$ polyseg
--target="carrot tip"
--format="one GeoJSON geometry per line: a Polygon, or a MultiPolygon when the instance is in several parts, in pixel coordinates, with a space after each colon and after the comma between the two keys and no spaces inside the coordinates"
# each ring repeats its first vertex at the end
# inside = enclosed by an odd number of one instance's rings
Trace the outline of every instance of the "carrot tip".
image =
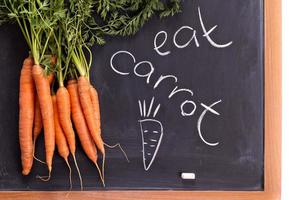
{"type": "Polygon", "coordinates": [[[70,189],[69,190],[71,191],[73,187],[72,180],[72,171],[69,163],[67,158],[65,158],[65,161],[69,169],[69,175],[70,189]]]}
{"type": "Polygon", "coordinates": [[[102,173],[99,167],[97,162],[94,162],[95,165],[98,171],[100,179],[103,185],[103,187],[105,187],[105,183],[104,179],[102,175],[102,173]]]}
{"type": "Polygon", "coordinates": [[[82,192],[83,190],[83,183],[82,178],[79,167],[78,166],[77,161],[75,155],[76,154],[71,155],[73,156],[73,161],[74,159],[75,166],[77,170],[80,181],[80,186],[82,192]]]}
{"type": "Polygon", "coordinates": [[[22,172],[22,174],[26,176],[27,175],[29,175],[30,171],[29,169],[23,169],[22,172]]]}
{"type": "Polygon", "coordinates": [[[102,168],[103,182],[105,188],[105,171],[104,173],[105,169],[105,154],[103,154],[102,168]]]}
{"type": "Polygon", "coordinates": [[[51,178],[51,171],[50,169],[48,176],[45,177],[47,178],[37,175],[36,178],[41,180],[45,182],[49,181],[51,178]]]}

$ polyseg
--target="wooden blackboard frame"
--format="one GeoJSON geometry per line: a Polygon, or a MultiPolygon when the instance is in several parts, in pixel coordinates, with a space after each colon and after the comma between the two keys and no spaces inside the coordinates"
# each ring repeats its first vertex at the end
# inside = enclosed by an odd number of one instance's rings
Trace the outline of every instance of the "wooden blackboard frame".
{"type": "Polygon", "coordinates": [[[227,192],[201,191],[202,192],[194,191],[114,191],[70,192],[0,192],[0,199],[80,199],[125,200],[145,199],[150,200],[158,199],[162,200],[166,200],[171,198],[175,200],[194,200],[198,199],[205,200],[254,200],[276,200],[280,199],[281,189],[281,0],[264,0],[264,7],[265,11],[264,18],[264,36],[265,45],[264,43],[265,88],[264,93],[265,97],[264,112],[265,110],[264,123],[264,135],[265,141],[264,145],[265,149],[264,156],[264,191],[250,192],[239,192],[231,191],[227,192]]]}

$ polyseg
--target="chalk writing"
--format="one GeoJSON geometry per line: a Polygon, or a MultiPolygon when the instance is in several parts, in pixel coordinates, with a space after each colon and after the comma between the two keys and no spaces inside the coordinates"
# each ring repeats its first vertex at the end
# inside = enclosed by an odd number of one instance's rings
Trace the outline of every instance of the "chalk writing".
{"type": "Polygon", "coordinates": [[[205,140],[203,136],[201,131],[201,127],[202,121],[204,117],[207,112],[208,111],[216,115],[220,115],[217,111],[213,110],[212,107],[222,102],[221,100],[219,101],[218,101],[214,103],[209,106],[207,106],[204,104],[203,103],[201,104],[205,109],[202,113],[198,120],[197,127],[199,135],[202,141],[206,144],[210,146],[216,146],[220,143],[218,142],[214,143],[210,143],[205,140]]]}
{"type": "MultiPolygon", "coordinates": [[[[179,28],[173,35],[173,39],[172,41],[175,47],[179,49],[183,49],[189,46],[190,46],[192,42],[198,49],[200,46],[198,38],[200,36],[197,34],[197,30],[192,27],[185,25],[179,28]],[[181,44],[178,42],[181,34],[184,31],[190,31],[191,33],[191,37],[186,42],[181,44]]],[[[202,34],[202,37],[206,39],[212,47],[222,49],[222,48],[226,48],[232,45],[234,41],[231,41],[225,44],[219,44],[212,38],[211,34],[215,31],[218,26],[218,25],[213,26],[210,30],[207,31],[201,11],[200,5],[198,8],[198,16],[202,34]]],[[[163,52],[160,50],[166,43],[168,39],[168,32],[167,32],[163,30],[157,33],[154,38],[154,42],[153,43],[155,52],[156,52],[161,56],[166,56],[171,54],[170,50],[163,52]],[[158,43],[158,39],[160,36],[164,38],[163,39],[161,43],[158,43]]]]}
{"type": "MultiPolygon", "coordinates": [[[[179,78],[172,74],[161,74],[157,80],[153,79],[157,73],[156,66],[151,61],[147,60],[138,61],[134,55],[130,52],[125,50],[120,50],[112,55],[110,61],[110,66],[114,72],[122,76],[128,76],[131,74],[145,80],[145,83],[151,87],[152,87],[155,92],[161,84],[168,85],[172,84],[173,88],[166,94],[170,102],[176,96],[185,97],[178,106],[180,110],[179,114],[183,117],[193,117],[198,109],[197,101],[193,100],[194,96],[194,91],[188,88],[182,87],[179,78]],[[128,58],[131,63],[132,61],[132,66],[126,66],[126,70],[122,69],[122,66],[115,61],[115,59],[120,56],[124,56],[122,58],[128,58]]],[[[145,100],[138,102],[141,117],[147,118],[139,121],[142,133],[143,155],[144,169],[148,170],[151,166],[154,160],[160,144],[163,134],[163,127],[160,121],[154,119],[157,115],[160,108],[160,104],[154,108],[154,98],[152,98],[149,105],[148,110],[147,108],[145,100]]],[[[200,38],[196,29],[189,26],[185,25],[177,29],[173,35],[172,40],[175,47],[179,49],[184,49],[191,45],[195,45],[198,49],[201,46],[199,40],[200,38]],[[179,40],[183,32],[189,31],[190,35],[186,41],[179,40]]],[[[200,6],[197,8],[202,36],[212,47],[222,49],[226,48],[232,45],[233,41],[223,44],[218,43],[212,38],[211,34],[216,30],[217,26],[216,25],[209,29],[206,28],[200,6]]],[[[207,141],[204,137],[201,128],[203,120],[207,112],[217,115],[221,115],[211,107],[223,102],[220,100],[208,106],[202,103],[200,104],[204,109],[198,119],[197,124],[197,128],[200,139],[207,145],[212,146],[217,146],[219,142],[212,143],[207,141]]],[[[171,50],[161,50],[168,40],[168,31],[161,30],[155,35],[153,43],[155,52],[161,56],[166,56],[171,54],[171,50]]]]}

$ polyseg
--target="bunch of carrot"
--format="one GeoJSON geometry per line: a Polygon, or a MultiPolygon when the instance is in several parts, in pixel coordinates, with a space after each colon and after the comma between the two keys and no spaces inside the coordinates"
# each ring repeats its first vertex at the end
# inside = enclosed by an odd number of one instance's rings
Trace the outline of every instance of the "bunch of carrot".
{"type": "Polygon", "coordinates": [[[22,170],[23,175],[28,175],[32,168],[34,159],[46,164],[49,172],[48,176],[39,178],[47,182],[51,177],[53,157],[56,145],[59,155],[65,160],[70,172],[70,183],[72,187],[71,168],[68,160],[69,154],[73,158],[80,180],[82,189],[82,181],[80,171],[76,159],[76,139],[75,134],[77,134],[83,149],[88,158],[94,163],[98,171],[101,181],[104,185],[105,146],[110,148],[119,147],[128,160],[120,145],[110,146],[103,142],[101,131],[101,124],[99,96],[97,91],[90,81],[89,76],[93,56],[90,47],[96,43],[100,45],[104,44],[103,35],[113,36],[117,35],[126,36],[135,34],[139,28],[158,11],[162,18],[179,12],[179,0],[171,0],[172,6],[163,3],[159,0],[121,0],[115,1],[103,0],[3,0],[0,3],[0,24],[9,21],[17,23],[30,49],[29,57],[24,60],[20,78],[19,107],[19,139],[21,152],[22,170]],[[35,157],[35,142],[44,129],[45,163],[35,157]],[[104,26],[98,25],[93,17],[98,13],[104,26]],[[102,170],[98,165],[98,149],[102,156],[102,170]]]}
{"type": "MultiPolygon", "coordinates": [[[[74,126],[83,149],[90,160],[94,163],[98,170],[101,180],[104,186],[104,166],[105,152],[104,143],[101,137],[100,112],[98,92],[90,83],[88,74],[89,68],[86,64],[86,59],[84,53],[77,54],[79,49],[76,45],[85,45],[85,41],[78,37],[74,36],[68,41],[64,34],[68,35],[69,27],[62,23],[64,18],[68,15],[75,15],[66,11],[64,1],[57,0],[51,3],[35,1],[29,1],[14,10],[19,25],[31,50],[30,56],[25,59],[21,72],[20,81],[19,106],[20,106],[19,125],[19,135],[23,172],[24,176],[29,174],[33,164],[35,143],[43,128],[44,130],[46,163],[49,173],[48,177],[39,177],[46,181],[50,179],[51,175],[53,154],[56,146],[59,154],[65,161],[70,170],[70,183],[71,181],[71,169],[68,160],[69,155],[71,155],[75,163],[80,179],[82,189],[82,181],[79,168],[76,161],[76,146],[74,126]],[[103,159],[102,171],[100,170],[97,162],[98,158],[97,148],[101,152],[103,159]],[[72,77],[68,80],[67,81],[67,77],[72,77]]],[[[69,25],[78,21],[73,22],[69,21],[69,25]]],[[[13,10],[14,4],[10,4],[13,10]]],[[[77,16],[72,16],[74,20],[77,16]]]]}
{"type": "Polygon", "coordinates": [[[33,167],[35,143],[43,128],[44,132],[45,156],[45,162],[48,168],[49,174],[47,177],[39,177],[41,180],[48,181],[51,176],[53,155],[56,145],[59,154],[65,161],[70,171],[70,183],[72,186],[71,175],[71,169],[68,158],[71,154],[80,178],[80,184],[82,189],[82,181],[80,171],[76,159],[76,140],[74,126],[82,147],[87,156],[95,165],[99,173],[100,178],[104,186],[104,168],[105,152],[104,143],[101,136],[100,109],[98,92],[92,85],[89,79],[89,75],[90,63],[89,65],[83,48],[87,48],[87,38],[83,39],[82,36],[84,30],[87,17],[86,10],[82,13],[88,4],[86,2],[82,5],[76,1],[69,1],[67,5],[72,6],[72,10],[66,10],[66,4],[63,0],[45,1],[32,0],[24,1],[11,1],[7,0],[6,5],[10,12],[10,16],[14,18],[18,24],[27,42],[30,49],[30,55],[24,61],[20,77],[19,108],[19,137],[21,153],[22,169],[23,175],[28,175],[33,167]],[[98,155],[97,148],[103,157],[102,166],[102,171],[97,164],[98,155]]]}

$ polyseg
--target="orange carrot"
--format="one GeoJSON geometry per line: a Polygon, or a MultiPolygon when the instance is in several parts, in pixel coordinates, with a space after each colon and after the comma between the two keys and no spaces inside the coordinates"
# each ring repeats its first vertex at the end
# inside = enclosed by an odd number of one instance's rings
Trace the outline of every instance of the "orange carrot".
{"type": "Polygon", "coordinates": [[[80,103],[80,101],[78,93],[78,86],[76,80],[72,80],[68,82],[67,88],[70,95],[71,105],[71,111],[72,119],[74,123],[80,141],[83,149],[86,154],[91,161],[95,164],[99,173],[100,178],[103,184],[105,185],[103,177],[98,165],[97,160],[98,159],[96,146],[95,145],[92,139],[88,129],[80,103]]]}
{"type": "MultiPolygon", "coordinates": [[[[43,126],[41,113],[40,108],[39,100],[36,94],[35,99],[35,109],[34,122],[33,137],[34,145],[35,143],[37,138],[41,132],[43,126]]],[[[47,77],[50,87],[54,79],[54,74],[52,73],[50,73],[47,77]]]]}
{"type": "MultiPolygon", "coordinates": [[[[34,124],[33,135],[34,145],[37,138],[41,132],[43,124],[42,123],[42,118],[40,108],[39,100],[36,94],[35,99],[35,107],[34,124]]],[[[54,79],[54,73],[50,73],[47,77],[50,87],[54,79]]]]}
{"type": "Polygon", "coordinates": [[[51,87],[52,82],[54,81],[55,75],[53,68],[55,68],[55,66],[57,62],[57,57],[53,55],[52,57],[51,55],[50,61],[51,67],[52,69],[48,75],[47,78],[49,82],[49,83],[51,87]]]}
{"type": "Polygon", "coordinates": [[[101,124],[100,111],[100,107],[98,93],[96,89],[91,85],[90,88],[90,95],[93,108],[94,114],[96,116],[94,116],[97,129],[97,132],[101,134],[101,124]]]}
{"type": "Polygon", "coordinates": [[[40,106],[37,94],[35,96],[35,109],[34,120],[33,137],[33,148],[35,148],[35,143],[37,138],[41,132],[42,128],[42,118],[40,108],[40,106]]]}
{"type": "Polygon", "coordinates": [[[105,153],[104,144],[99,132],[98,131],[95,121],[95,117],[91,99],[90,94],[90,84],[86,78],[82,76],[78,78],[78,89],[81,106],[84,114],[85,119],[91,135],[98,149],[102,152],[103,156],[105,156],[105,153]]]}
{"type": "Polygon", "coordinates": [[[71,115],[80,140],[83,148],[87,155],[93,162],[97,160],[97,150],[95,145],[89,133],[88,127],[87,127],[80,103],[80,102],[77,89],[77,84],[75,80],[68,82],[67,90],[68,90],[70,96],[71,106],[71,115]]]}
{"type": "Polygon", "coordinates": [[[70,189],[72,188],[71,169],[71,168],[68,161],[68,157],[70,152],[68,146],[68,144],[62,129],[59,121],[57,103],[55,94],[53,97],[52,95],[53,108],[54,114],[55,132],[55,141],[58,151],[59,155],[64,159],[69,169],[69,175],[70,185],[70,189]]]}
{"type": "Polygon", "coordinates": [[[57,105],[56,96],[54,96],[56,95],[52,96],[53,108],[54,114],[55,132],[55,142],[58,148],[59,155],[66,159],[68,158],[70,152],[68,146],[67,141],[64,134],[59,121],[57,105]]]}
{"type": "Polygon", "coordinates": [[[71,111],[70,96],[67,89],[65,87],[61,86],[57,91],[56,95],[57,101],[58,113],[60,124],[62,128],[68,143],[70,151],[73,157],[79,176],[80,180],[81,188],[82,190],[82,181],[80,171],[78,167],[75,155],[76,148],[75,135],[72,125],[71,116],[71,111]]]}
{"type": "Polygon", "coordinates": [[[21,152],[22,168],[23,166],[22,174],[27,176],[30,172],[32,167],[33,161],[33,152],[32,135],[32,131],[34,119],[34,82],[31,73],[32,73],[33,59],[31,57],[24,59],[23,66],[21,71],[20,80],[19,103],[19,140],[21,152]]]}
{"type": "Polygon", "coordinates": [[[52,82],[53,82],[55,77],[54,73],[51,72],[47,77],[48,81],[51,87],[52,82]]]}
{"type": "MultiPolygon", "coordinates": [[[[55,68],[55,66],[57,62],[57,57],[53,55],[52,57],[51,55],[50,61],[51,67],[54,68],[55,68]]],[[[50,84],[51,85],[55,77],[55,73],[51,72],[49,73],[47,77],[50,84]]]]}
{"type": "Polygon", "coordinates": [[[40,65],[34,65],[32,71],[33,76],[35,83],[37,93],[40,104],[41,113],[42,117],[44,130],[45,140],[46,162],[49,172],[49,179],[51,174],[52,168],[52,161],[55,148],[55,131],[53,113],[53,108],[51,96],[49,83],[46,76],[44,76],[44,71],[41,67],[40,65]]]}
{"type": "MultiPolygon", "coordinates": [[[[33,158],[42,163],[44,163],[44,162],[35,157],[35,147],[36,141],[41,132],[43,127],[42,116],[41,114],[39,100],[37,94],[35,94],[35,109],[34,120],[33,137],[33,158]]],[[[47,77],[49,84],[50,87],[54,79],[54,73],[50,73],[47,77]]]]}
{"type": "Polygon", "coordinates": [[[75,154],[76,148],[75,138],[75,134],[72,126],[71,117],[71,110],[70,97],[68,92],[66,88],[64,87],[59,87],[59,88],[56,93],[57,102],[58,110],[58,114],[61,126],[64,132],[67,139],[71,154],[75,154]]]}

